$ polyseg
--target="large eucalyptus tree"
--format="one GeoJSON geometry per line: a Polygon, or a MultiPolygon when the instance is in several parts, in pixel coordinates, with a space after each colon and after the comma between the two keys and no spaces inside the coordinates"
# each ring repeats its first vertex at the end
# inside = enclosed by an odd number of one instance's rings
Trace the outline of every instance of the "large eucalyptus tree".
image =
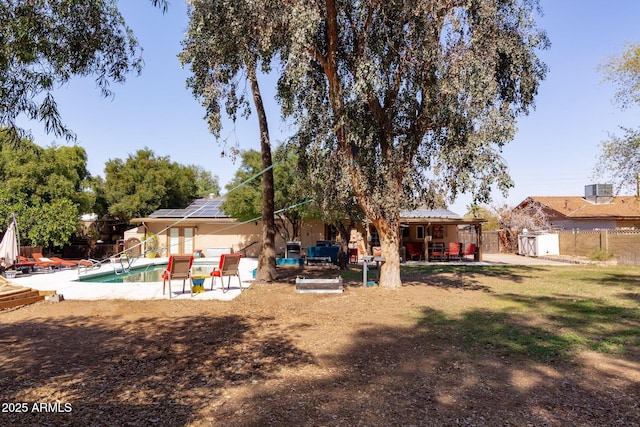
{"type": "Polygon", "coordinates": [[[536,55],[536,50],[549,45],[545,33],[537,28],[534,18],[538,5],[536,0],[448,0],[384,1],[292,0],[288,9],[290,31],[285,72],[279,85],[284,111],[295,119],[299,127],[297,138],[315,165],[314,177],[326,183],[331,177],[322,173],[329,164],[336,187],[353,192],[369,221],[377,228],[386,263],[382,266],[380,280],[384,287],[400,287],[399,242],[400,208],[417,203],[429,205],[437,194],[445,194],[450,201],[462,192],[471,192],[477,202],[487,201],[494,186],[505,191],[512,185],[506,166],[500,155],[501,147],[513,138],[517,116],[529,112],[546,68],[536,55]]]}
{"type": "Polygon", "coordinates": [[[189,64],[193,76],[189,78],[187,84],[191,87],[196,98],[200,100],[206,109],[206,115],[211,133],[220,138],[222,103],[230,118],[235,122],[238,113],[247,117],[250,112],[250,98],[254,103],[259,124],[262,167],[265,171],[262,175],[262,228],[261,248],[256,279],[270,281],[276,279],[275,258],[274,183],[268,122],[258,79],[258,70],[268,72],[273,58],[282,45],[282,36],[287,16],[280,1],[220,0],[191,0],[189,8],[189,25],[180,57],[183,64],[189,64]]]}

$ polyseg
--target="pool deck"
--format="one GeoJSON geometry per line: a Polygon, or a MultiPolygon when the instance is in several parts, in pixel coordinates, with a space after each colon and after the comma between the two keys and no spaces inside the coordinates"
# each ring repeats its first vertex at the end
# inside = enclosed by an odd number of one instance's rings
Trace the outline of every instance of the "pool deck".
{"type": "MultiPolygon", "coordinates": [[[[109,299],[138,300],[169,299],[168,291],[163,295],[163,281],[156,282],[98,283],[77,281],[81,272],[83,276],[100,274],[113,273],[114,269],[113,264],[105,263],[98,269],[94,269],[85,274],[83,269],[64,269],[47,273],[38,273],[10,279],[10,282],[16,285],[43,291],[55,290],[58,295],[62,295],[67,300],[96,300],[109,299]]],[[[230,290],[223,292],[220,286],[220,280],[216,280],[216,287],[210,291],[211,284],[210,279],[205,279],[205,292],[190,294],[189,289],[190,284],[188,281],[183,294],[181,280],[172,280],[172,299],[189,300],[218,300],[229,301],[241,294],[237,279],[231,277],[230,290]]],[[[253,258],[242,258],[240,264],[240,276],[242,280],[242,287],[246,288],[251,285],[252,271],[257,268],[258,260],[253,258]]],[[[166,264],[169,258],[139,258],[133,265],[133,269],[150,265],[166,264]]],[[[217,259],[204,258],[196,262],[211,265],[217,265],[217,259]]],[[[225,277],[225,286],[228,279],[225,277]]]]}
{"type": "MultiPolygon", "coordinates": [[[[121,283],[104,283],[82,282],[78,281],[79,273],[78,269],[65,269],[48,273],[33,274],[22,277],[11,278],[10,282],[16,285],[43,291],[55,290],[58,295],[62,295],[66,300],[140,300],[169,299],[169,294],[163,295],[162,288],[162,282],[155,282],[137,283],[133,282],[121,283]]],[[[216,281],[216,286],[213,290],[209,289],[211,285],[210,279],[205,280],[205,292],[191,295],[187,286],[182,294],[182,281],[172,281],[172,299],[189,300],[215,300],[230,301],[237,297],[241,292],[236,279],[231,278],[231,289],[223,293],[220,287],[220,281],[216,281]]],[[[457,262],[455,264],[486,265],[576,265],[560,259],[526,257],[508,254],[487,254],[482,262],[457,262]]],[[[249,287],[252,282],[252,271],[257,268],[258,260],[254,258],[242,258],[240,265],[240,274],[243,288],[249,287]]],[[[167,264],[168,258],[158,258],[152,259],[142,258],[135,261],[134,268],[150,265],[167,264]]],[[[100,274],[113,273],[113,265],[106,263],[98,269],[91,270],[90,274],[100,274]]],[[[202,258],[196,260],[196,264],[218,265],[218,258],[202,258]]],[[[410,264],[419,262],[406,262],[410,264]]]]}

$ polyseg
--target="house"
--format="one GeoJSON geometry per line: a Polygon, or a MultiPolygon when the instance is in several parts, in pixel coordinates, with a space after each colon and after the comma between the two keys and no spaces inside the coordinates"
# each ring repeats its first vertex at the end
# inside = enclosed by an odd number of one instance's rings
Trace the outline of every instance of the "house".
{"type": "Polygon", "coordinates": [[[535,196],[529,197],[522,202],[514,209],[525,209],[533,203],[540,204],[548,218],[552,228],[569,230],[576,229],[586,230],[603,229],[640,229],[640,200],[633,196],[612,196],[612,186],[608,184],[585,185],[585,196],[535,196]]]}
{"type": "MultiPolygon", "coordinates": [[[[197,199],[185,208],[165,209],[160,209],[143,218],[134,218],[129,222],[142,224],[140,226],[125,233],[125,240],[134,239],[143,241],[151,234],[155,234],[159,237],[160,256],[168,256],[169,254],[192,253],[201,249],[206,256],[206,249],[224,249],[234,252],[241,252],[250,257],[257,257],[259,252],[262,229],[260,221],[240,221],[225,214],[221,207],[225,198],[211,197],[197,199]]],[[[303,247],[313,245],[318,240],[324,240],[327,233],[327,227],[320,221],[308,221],[302,226],[301,236],[296,237],[303,247]]],[[[282,236],[276,235],[276,253],[283,254],[286,246],[286,241],[282,236]]]]}
{"type": "MultiPolygon", "coordinates": [[[[185,208],[167,209],[160,209],[143,218],[134,218],[130,221],[141,225],[125,233],[125,240],[143,242],[151,233],[158,236],[161,257],[179,253],[191,253],[201,250],[206,255],[208,250],[226,250],[243,253],[247,256],[257,257],[259,253],[262,229],[260,220],[242,222],[225,214],[221,208],[224,199],[219,197],[209,197],[196,200],[185,208]]],[[[403,245],[410,243],[419,244],[424,254],[430,242],[468,241],[470,239],[477,244],[480,240],[482,219],[465,220],[451,211],[443,210],[425,210],[402,211],[401,216],[403,245]]],[[[336,228],[317,220],[307,220],[302,225],[300,235],[293,239],[299,242],[304,256],[306,248],[314,246],[319,242],[333,242],[343,240],[336,228]]],[[[353,224],[347,244],[354,248],[358,248],[358,260],[366,253],[372,253],[371,248],[380,245],[378,234],[374,226],[362,224],[353,224]]],[[[287,245],[285,237],[276,235],[276,253],[280,256],[284,256],[287,245]]]]}

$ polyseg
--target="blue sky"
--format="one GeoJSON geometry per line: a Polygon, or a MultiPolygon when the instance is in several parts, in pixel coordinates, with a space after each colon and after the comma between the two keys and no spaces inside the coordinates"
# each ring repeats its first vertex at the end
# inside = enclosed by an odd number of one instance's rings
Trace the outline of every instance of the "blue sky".
{"type": "MultiPolygon", "coordinates": [[[[639,108],[622,111],[611,101],[615,89],[608,83],[602,83],[596,67],[612,55],[621,53],[629,43],[640,43],[640,2],[636,0],[541,0],[544,15],[537,20],[548,33],[552,46],[539,54],[551,70],[541,86],[534,111],[519,120],[517,136],[503,151],[515,185],[506,199],[496,193],[493,204],[516,205],[528,196],[556,195],[560,196],[583,195],[585,185],[595,183],[592,174],[601,141],[621,126],[636,127],[640,124],[639,108]]],[[[77,143],[87,150],[89,171],[94,175],[103,175],[104,163],[111,158],[125,158],[139,149],[149,146],[157,155],[166,156],[179,163],[200,165],[219,177],[222,189],[233,176],[240,163],[220,154],[227,149],[208,132],[203,109],[184,85],[189,72],[180,68],[177,57],[187,24],[186,6],[183,0],[174,0],[164,15],[147,1],[120,2],[121,11],[143,47],[144,69],[140,76],[131,75],[123,85],[114,85],[114,98],[101,98],[93,80],[79,77],[56,91],[55,95],[64,121],[78,135],[77,143]]],[[[241,118],[234,126],[227,124],[222,132],[224,138],[243,149],[259,149],[257,123],[253,117],[249,122],[241,118]]],[[[285,139],[290,130],[280,119],[279,107],[274,101],[267,105],[272,141],[285,139]]],[[[41,123],[29,122],[21,125],[31,129],[35,142],[43,146],[69,144],[44,133],[41,123]]],[[[463,215],[471,198],[462,195],[449,209],[463,215]]],[[[263,95],[267,98],[274,92],[266,78],[263,82],[263,95]]]]}

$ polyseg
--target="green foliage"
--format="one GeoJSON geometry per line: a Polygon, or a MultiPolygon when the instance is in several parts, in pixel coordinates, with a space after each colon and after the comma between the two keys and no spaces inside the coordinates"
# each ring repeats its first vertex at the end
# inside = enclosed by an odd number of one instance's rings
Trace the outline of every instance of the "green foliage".
{"type": "Polygon", "coordinates": [[[528,113],[547,70],[535,53],[549,45],[545,33],[537,28],[534,18],[538,1],[516,0],[507,2],[424,0],[412,2],[294,2],[290,8],[290,36],[279,92],[285,112],[299,126],[295,140],[308,165],[314,189],[336,191],[344,201],[354,196],[370,222],[377,228],[386,261],[381,270],[381,284],[390,287],[400,287],[398,245],[400,210],[406,206],[419,205],[433,207],[443,195],[453,201],[459,193],[472,193],[475,202],[487,202],[495,185],[504,192],[513,185],[500,153],[503,146],[513,138],[517,116],[528,113]]]}
{"type": "Polygon", "coordinates": [[[625,128],[621,128],[624,133],[624,136],[610,135],[608,140],[601,143],[600,148],[601,150],[594,171],[593,177],[601,180],[605,178],[614,185],[616,193],[623,191],[631,191],[640,197],[640,129],[636,130],[625,128]]]}
{"type": "Polygon", "coordinates": [[[77,146],[67,146],[42,148],[26,139],[8,142],[10,137],[3,131],[0,135],[0,180],[3,184],[0,194],[0,224],[4,227],[9,214],[13,212],[17,214],[21,235],[25,244],[48,246],[60,246],[69,242],[70,238],[76,231],[79,213],[91,212],[95,198],[94,194],[86,190],[91,178],[86,168],[87,155],[84,149],[77,146]]]}
{"type": "MultiPolygon", "coordinates": [[[[621,128],[624,134],[622,137],[615,135],[609,135],[609,139],[601,143],[601,151],[594,169],[594,178],[601,180],[605,177],[614,185],[618,193],[624,190],[631,190],[640,197],[640,131],[627,128],[621,128]]],[[[640,104],[640,44],[631,44],[621,56],[614,56],[599,67],[604,79],[615,84],[618,88],[614,98],[623,109],[635,104],[640,104]]]]}
{"type": "Polygon", "coordinates": [[[601,249],[597,249],[588,254],[588,258],[593,261],[609,261],[613,259],[615,255],[611,252],[607,250],[601,249]]]}
{"type": "Polygon", "coordinates": [[[482,226],[483,230],[489,231],[493,231],[502,229],[500,216],[494,211],[489,208],[482,206],[472,204],[467,207],[468,211],[463,217],[473,219],[478,218],[482,218],[488,221],[482,226]]]}
{"type": "MultiPolygon", "coordinates": [[[[52,0],[16,1],[0,0],[0,111],[0,126],[6,126],[16,129],[16,118],[22,115],[43,122],[46,131],[72,140],[76,136],[63,123],[52,92],[76,76],[93,76],[103,96],[109,96],[111,83],[124,81],[126,74],[132,71],[139,72],[142,65],[141,52],[131,30],[126,25],[119,11],[115,0],[86,0],[82,1],[52,0]]],[[[152,4],[166,10],[167,0],[152,0],[152,4]]]]}
{"type": "Polygon", "coordinates": [[[55,200],[40,206],[32,206],[19,213],[19,217],[23,219],[19,226],[27,232],[23,234],[30,241],[32,245],[48,247],[48,246],[61,247],[70,242],[70,237],[77,232],[79,212],[76,205],[70,200],[65,198],[55,200]]]}
{"type": "Polygon", "coordinates": [[[393,217],[403,201],[413,197],[429,204],[437,193],[447,193],[452,200],[460,192],[472,192],[478,201],[487,201],[493,184],[504,190],[512,185],[499,153],[502,146],[514,137],[516,115],[528,112],[546,68],[535,55],[535,49],[547,47],[546,35],[535,27],[533,17],[534,2],[515,1],[499,5],[495,2],[471,1],[459,6],[443,1],[338,3],[334,11],[297,2],[292,10],[291,45],[280,90],[286,113],[294,117],[300,127],[297,141],[304,146],[315,169],[314,179],[327,182],[332,178],[350,181],[343,188],[352,187],[369,217],[393,217]],[[335,163],[340,164],[342,173],[335,175],[335,163]],[[321,171],[331,168],[331,174],[321,171]]]}
{"type": "MultiPolygon", "coordinates": [[[[280,145],[274,154],[275,164],[273,168],[275,185],[274,206],[276,211],[288,209],[278,214],[285,228],[287,235],[291,238],[299,234],[302,219],[308,215],[308,208],[304,206],[286,209],[307,200],[303,178],[298,174],[296,166],[296,156],[288,152],[284,145],[280,145]]],[[[226,187],[229,192],[223,207],[226,214],[243,221],[260,218],[262,214],[262,192],[261,177],[252,180],[237,188],[236,187],[248,180],[262,170],[261,153],[255,150],[241,151],[242,162],[233,179],[226,187]]]]}
{"type": "Polygon", "coordinates": [[[105,167],[104,197],[109,207],[109,213],[121,219],[130,219],[136,217],[143,217],[160,208],[182,207],[187,205],[191,200],[197,196],[196,175],[192,167],[183,166],[170,161],[169,157],[157,157],[152,150],[146,148],[137,151],[134,155],[129,155],[126,161],[119,159],[112,159],[106,162],[105,167]]]}
{"type": "Polygon", "coordinates": [[[220,195],[219,179],[217,175],[215,176],[213,175],[202,167],[197,165],[190,165],[189,168],[191,168],[196,178],[197,196],[200,197],[205,197],[211,195],[216,196],[220,195]]]}
{"type": "MultiPolygon", "coordinates": [[[[246,70],[259,67],[264,71],[270,71],[271,60],[282,44],[287,20],[286,8],[278,1],[195,0],[190,2],[189,13],[190,20],[183,44],[183,50],[179,57],[182,65],[189,65],[192,75],[187,81],[187,85],[192,89],[194,95],[206,109],[206,117],[210,130],[216,137],[220,137],[222,110],[235,122],[238,116],[248,117],[250,113],[250,101],[253,95],[247,92],[246,70]]],[[[237,152],[233,146],[232,154],[237,152]]]]}
{"type": "Polygon", "coordinates": [[[262,197],[261,188],[261,182],[260,178],[244,183],[262,170],[261,166],[260,153],[255,150],[248,150],[240,153],[241,163],[233,178],[226,187],[228,193],[222,208],[227,215],[245,221],[261,217],[261,201],[262,197]]]}
{"type": "Polygon", "coordinates": [[[611,82],[617,86],[617,91],[614,99],[622,108],[626,108],[634,104],[640,104],[640,44],[631,44],[623,54],[619,56],[614,56],[600,66],[600,70],[604,79],[611,82]]]}

